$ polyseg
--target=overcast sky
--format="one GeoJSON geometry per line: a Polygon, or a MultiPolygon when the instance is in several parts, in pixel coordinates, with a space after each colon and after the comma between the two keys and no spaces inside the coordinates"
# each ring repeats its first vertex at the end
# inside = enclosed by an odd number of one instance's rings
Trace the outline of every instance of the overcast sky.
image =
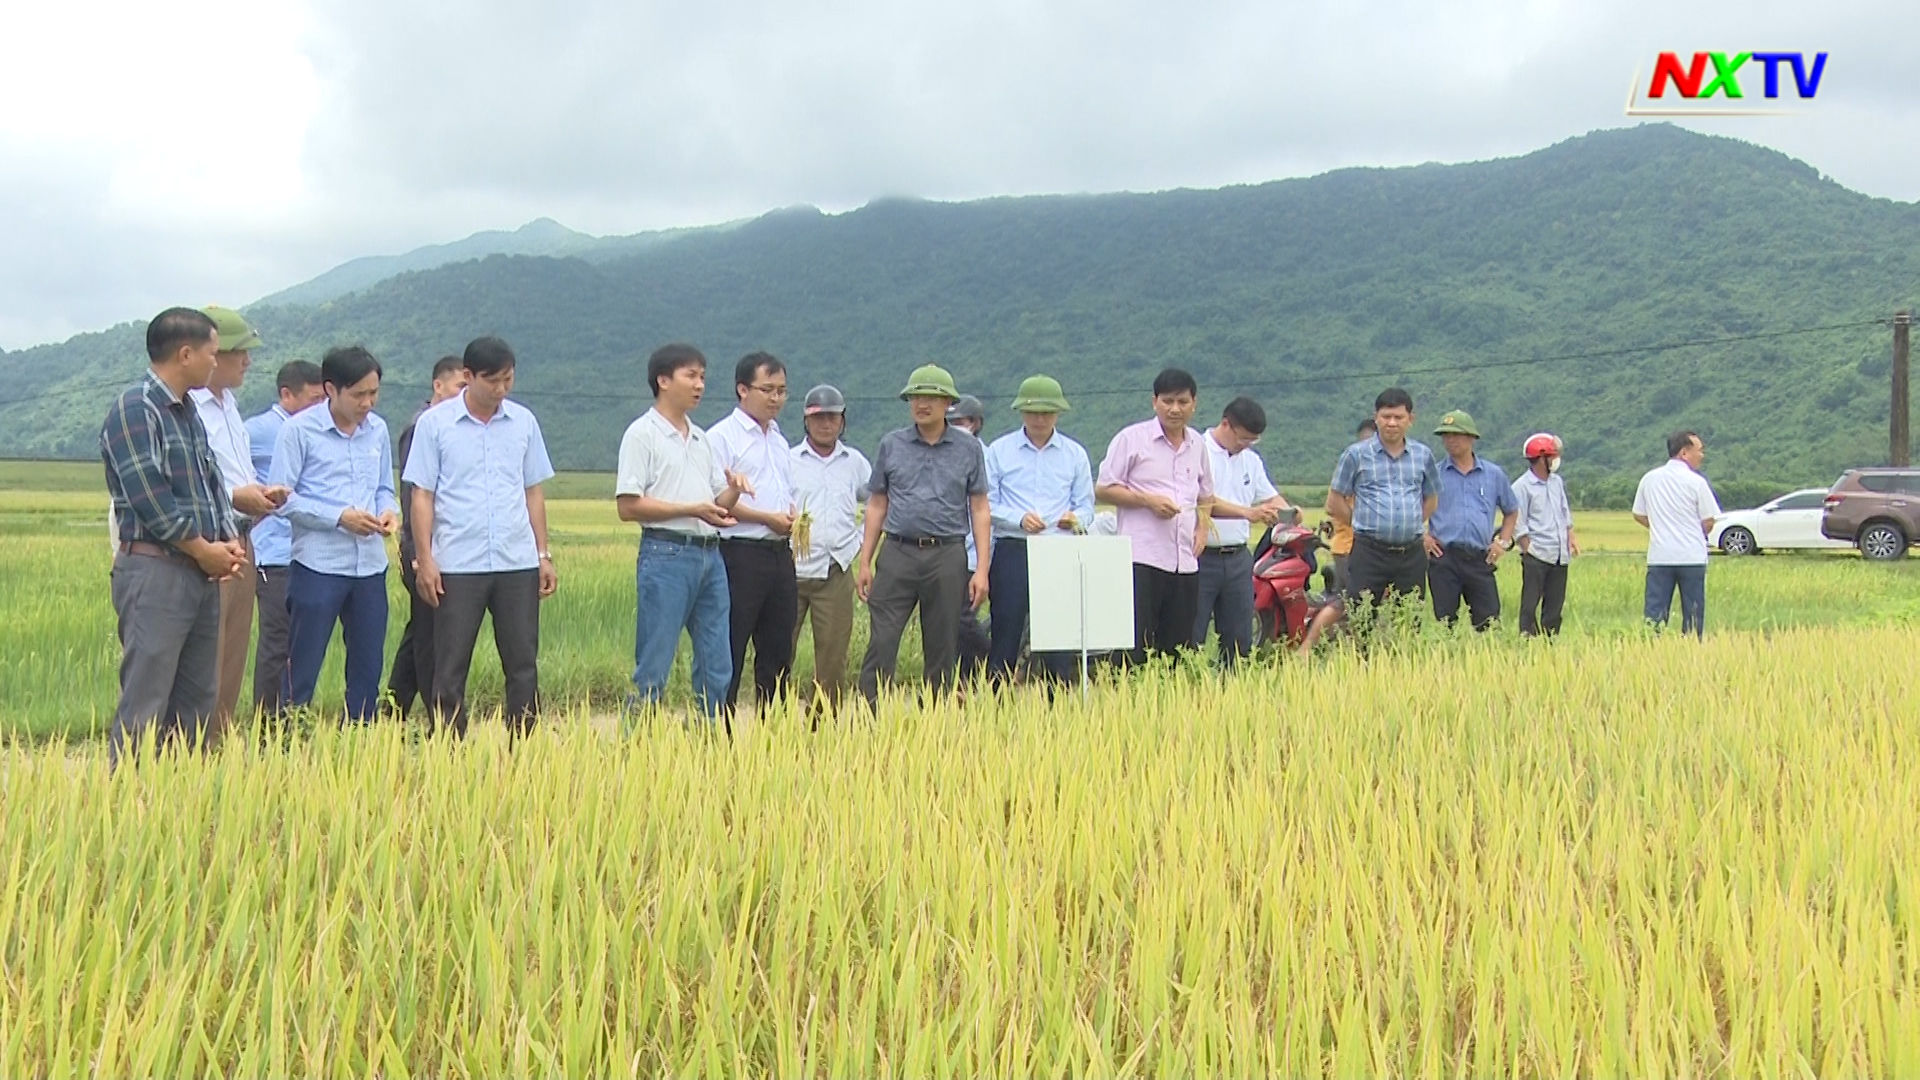
{"type": "MultiPolygon", "coordinates": [[[[1662,50],[1830,52],[1819,95],[1800,115],[1683,121],[1787,151],[1855,190],[1904,201],[1920,198],[1920,78],[1912,0],[1695,4],[1579,2],[1346,3],[985,0],[932,4],[855,0],[666,4],[632,0],[475,0],[454,4],[388,0],[65,0],[9,6],[0,58],[0,347],[14,348],[140,317],[173,303],[246,303],[360,255],[394,253],[544,216],[599,234],[722,221],[801,202],[841,211],[889,194],[960,200],[991,195],[1207,187],[1307,175],[1345,166],[1467,161],[1519,154],[1599,128],[1624,126],[1629,87],[1662,50]]],[[[1760,96],[1758,64],[1741,71],[1749,97],[1760,96]]]]}

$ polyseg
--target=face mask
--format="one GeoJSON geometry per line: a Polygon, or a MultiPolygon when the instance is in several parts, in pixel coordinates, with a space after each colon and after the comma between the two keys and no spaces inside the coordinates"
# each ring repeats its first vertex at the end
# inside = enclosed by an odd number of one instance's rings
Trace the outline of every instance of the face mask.
{"type": "Polygon", "coordinates": [[[1560,471],[1561,459],[1558,455],[1550,458],[1549,471],[1551,475],[1556,474],[1560,471]]]}

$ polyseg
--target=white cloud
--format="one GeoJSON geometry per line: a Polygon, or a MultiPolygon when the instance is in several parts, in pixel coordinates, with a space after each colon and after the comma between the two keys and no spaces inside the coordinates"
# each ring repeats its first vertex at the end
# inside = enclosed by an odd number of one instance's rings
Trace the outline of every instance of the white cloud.
{"type": "Polygon", "coordinates": [[[951,198],[1058,191],[1137,190],[1259,181],[1349,165],[1457,161],[1520,153],[1600,127],[1620,126],[1630,78],[1661,50],[1829,50],[1827,79],[1807,116],[1688,123],[1779,148],[1872,195],[1920,198],[1920,146],[1898,137],[1920,119],[1920,87],[1895,28],[1909,21],[1900,0],[1834,5],[1498,2],[1329,4],[1220,0],[1175,6],[1134,0],[990,0],[910,5],[861,0],[694,5],[593,0],[481,0],[454,6],[407,0],[191,0],[158,8],[125,0],[86,0],[21,12],[0,51],[0,234],[45,265],[0,267],[0,344],[11,346],[143,314],[166,302],[261,296],[356,255],[395,251],[546,215],[598,233],[723,220],[802,202],[843,209],[889,193],[951,198]],[[204,120],[208,140],[196,142],[180,121],[204,120]]]}

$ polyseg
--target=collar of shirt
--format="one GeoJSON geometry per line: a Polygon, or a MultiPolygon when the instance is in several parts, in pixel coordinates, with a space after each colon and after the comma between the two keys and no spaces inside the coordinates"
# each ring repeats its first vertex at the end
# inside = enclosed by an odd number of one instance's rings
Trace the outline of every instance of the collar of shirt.
{"type": "MultiPolygon", "coordinates": [[[[462,390],[459,396],[442,403],[458,402],[453,423],[467,422],[477,425],[486,426],[494,423],[516,421],[521,407],[510,399],[503,399],[491,418],[483,421],[474,415],[466,400],[466,391],[462,390]]],[[[416,421],[420,415],[437,407],[430,404],[420,414],[416,414],[416,421]]]]}
{"type": "Polygon", "coordinates": [[[1483,467],[1483,462],[1476,453],[1473,458],[1472,466],[1465,470],[1461,470],[1451,455],[1445,457],[1442,465],[1443,469],[1450,470],[1459,475],[1465,476],[1482,471],[1483,467]]]}
{"type": "MultiPolygon", "coordinates": [[[[793,509],[793,493],[790,478],[791,456],[777,421],[771,421],[764,427],[741,407],[737,406],[725,421],[709,433],[716,458],[722,467],[743,474],[754,488],[754,494],[741,496],[740,503],[753,510],[765,513],[786,513],[793,509]]],[[[724,538],[750,539],[774,539],[779,535],[764,524],[744,522],[721,529],[724,538]]]]}
{"type": "Polygon", "coordinates": [[[837,441],[829,453],[822,455],[815,450],[811,441],[803,438],[795,447],[796,452],[806,454],[821,462],[830,462],[847,456],[852,451],[841,441],[837,441]]]}

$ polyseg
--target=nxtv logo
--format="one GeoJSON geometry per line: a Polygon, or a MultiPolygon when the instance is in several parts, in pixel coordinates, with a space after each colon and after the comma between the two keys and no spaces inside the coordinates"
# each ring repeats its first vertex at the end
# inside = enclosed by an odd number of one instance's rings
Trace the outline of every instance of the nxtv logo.
{"type": "Polygon", "coordinates": [[[1695,52],[1685,64],[1675,52],[1662,52],[1656,61],[1651,81],[1646,86],[1646,99],[1668,101],[1669,91],[1684,101],[1671,106],[1651,106],[1640,103],[1640,76],[1637,72],[1627,107],[1627,115],[1778,115],[1785,111],[1737,103],[1749,101],[1740,82],[1743,67],[1749,77],[1754,73],[1750,63],[1761,69],[1764,99],[1780,99],[1784,72],[1789,70],[1799,99],[1813,99],[1818,91],[1828,56],[1826,52],[1815,53],[1810,63],[1802,52],[1695,52]]]}

